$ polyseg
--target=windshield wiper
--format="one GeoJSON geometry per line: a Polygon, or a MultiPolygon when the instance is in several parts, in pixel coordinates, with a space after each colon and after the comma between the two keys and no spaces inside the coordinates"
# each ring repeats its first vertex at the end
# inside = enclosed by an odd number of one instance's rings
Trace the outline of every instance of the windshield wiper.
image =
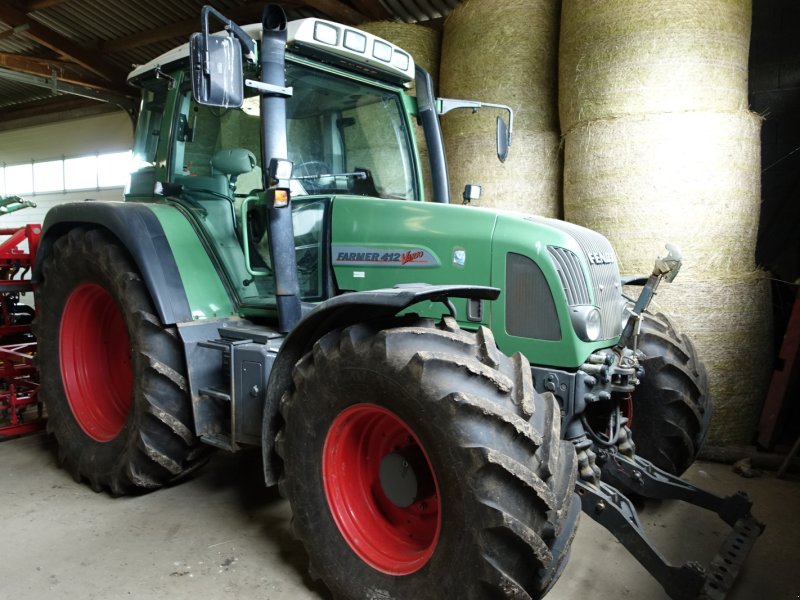
{"type": "Polygon", "coordinates": [[[318,179],[328,177],[353,177],[357,179],[363,180],[367,179],[367,171],[353,171],[355,172],[335,173],[325,173],[309,175],[296,176],[292,175],[292,179],[299,180],[307,180],[318,179]]]}

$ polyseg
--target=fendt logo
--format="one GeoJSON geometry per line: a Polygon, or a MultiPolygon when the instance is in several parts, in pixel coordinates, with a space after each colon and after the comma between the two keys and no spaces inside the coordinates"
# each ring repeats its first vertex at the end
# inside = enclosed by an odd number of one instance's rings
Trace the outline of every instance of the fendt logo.
{"type": "Polygon", "coordinates": [[[588,253],[587,256],[590,263],[596,265],[612,264],[615,262],[613,253],[598,253],[588,253]]]}

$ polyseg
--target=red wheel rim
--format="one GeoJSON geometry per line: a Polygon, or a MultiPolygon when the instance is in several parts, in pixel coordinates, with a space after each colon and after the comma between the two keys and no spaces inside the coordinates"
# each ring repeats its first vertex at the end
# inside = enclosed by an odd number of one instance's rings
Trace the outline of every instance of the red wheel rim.
{"type": "Polygon", "coordinates": [[[428,456],[415,434],[397,415],[381,407],[370,404],[358,404],[348,408],[338,415],[327,434],[323,450],[322,473],[325,491],[329,507],[340,532],[351,548],[362,560],[377,570],[392,575],[407,575],[415,572],[424,566],[433,554],[441,530],[441,513],[439,488],[428,456]],[[410,446],[422,452],[428,477],[433,481],[433,494],[426,498],[422,498],[405,508],[397,506],[384,493],[379,477],[379,470],[382,460],[389,454],[410,446]]]}
{"type": "Polygon", "coordinates": [[[123,427],[131,405],[132,395],[132,376],[129,354],[129,340],[125,323],[118,306],[110,294],[98,284],[82,284],[73,290],[67,300],[61,320],[59,343],[60,368],[66,396],[72,412],[81,429],[91,438],[100,442],[106,442],[116,437],[123,427]]]}

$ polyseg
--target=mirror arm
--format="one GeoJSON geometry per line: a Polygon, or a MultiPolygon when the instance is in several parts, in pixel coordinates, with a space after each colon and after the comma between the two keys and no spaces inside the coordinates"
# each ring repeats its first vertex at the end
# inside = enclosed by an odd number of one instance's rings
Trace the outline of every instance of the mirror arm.
{"type": "Polygon", "coordinates": [[[291,97],[293,94],[293,87],[287,87],[279,86],[250,79],[245,79],[244,82],[245,86],[251,88],[256,89],[263,93],[267,93],[287,97],[291,97]]]}
{"type": "Polygon", "coordinates": [[[245,58],[250,62],[255,64],[257,59],[256,42],[239,26],[234,22],[223,15],[211,6],[205,5],[201,11],[201,18],[202,32],[205,39],[205,47],[208,48],[209,24],[209,16],[213,16],[224,25],[224,28],[233,34],[240,41],[246,52],[245,58]]]}
{"type": "Polygon", "coordinates": [[[508,145],[511,146],[511,139],[513,131],[513,123],[514,117],[513,110],[510,106],[502,104],[476,101],[447,98],[437,98],[437,114],[442,115],[456,109],[471,109],[475,112],[482,107],[494,108],[507,111],[509,119],[508,130],[508,145]]]}

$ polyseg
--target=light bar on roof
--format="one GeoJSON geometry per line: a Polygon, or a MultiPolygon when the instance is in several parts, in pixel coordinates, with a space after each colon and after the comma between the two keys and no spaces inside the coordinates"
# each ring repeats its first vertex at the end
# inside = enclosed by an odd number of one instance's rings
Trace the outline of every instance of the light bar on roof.
{"type": "Polygon", "coordinates": [[[377,78],[403,84],[413,81],[415,76],[414,62],[410,54],[397,46],[369,33],[321,19],[307,18],[288,23],[288,45],[294,51],[350,70],[354,70],[377,78]]]}

